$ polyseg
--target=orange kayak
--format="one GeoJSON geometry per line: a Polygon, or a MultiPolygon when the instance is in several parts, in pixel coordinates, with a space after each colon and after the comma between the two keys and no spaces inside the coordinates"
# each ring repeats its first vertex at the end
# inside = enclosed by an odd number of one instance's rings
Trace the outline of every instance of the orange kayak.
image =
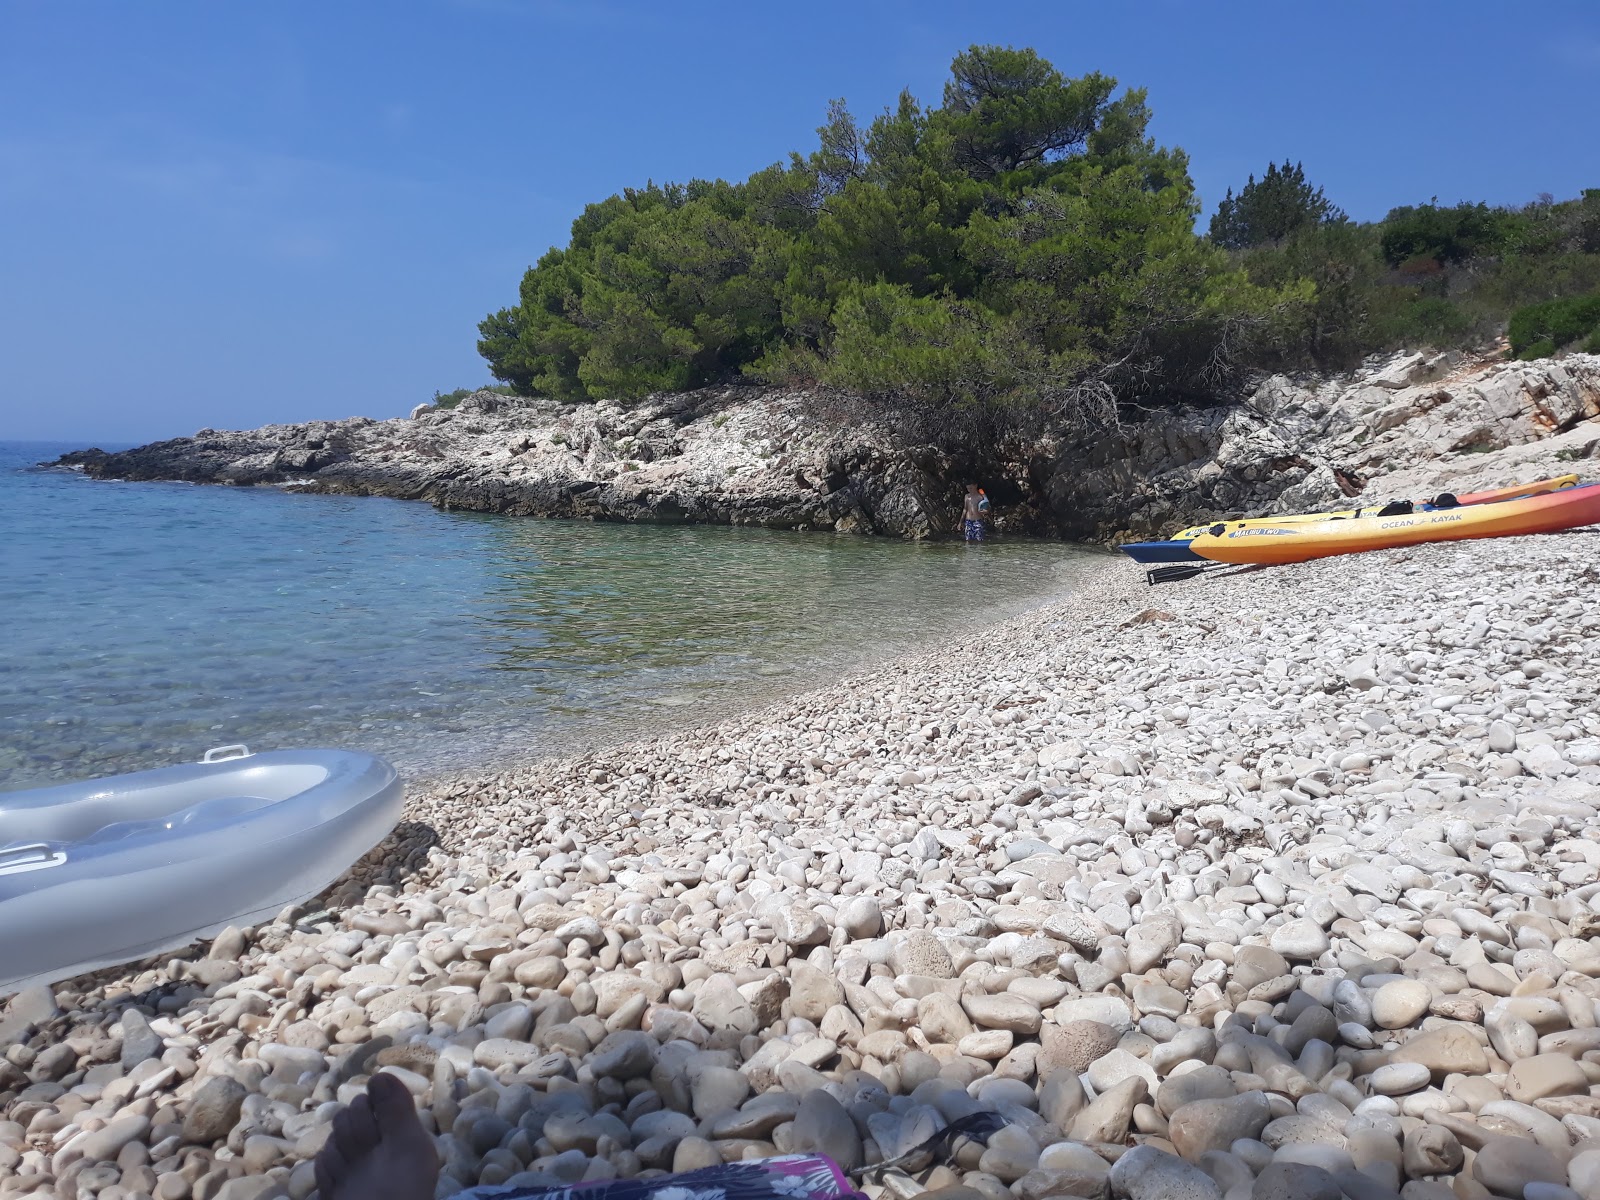
{"type": "Polygon", "coordinates": [[[1259,523],[1201,534],[1190,542],[1190,550],[1207,560],[1239,564],[1278,564],[1439,541],[1497,537],[1558,531],[1600,522],[1600,484],[1589,484],[1544,494],[1407,515],[1361,517],[1275,525],[1259,523]]]}

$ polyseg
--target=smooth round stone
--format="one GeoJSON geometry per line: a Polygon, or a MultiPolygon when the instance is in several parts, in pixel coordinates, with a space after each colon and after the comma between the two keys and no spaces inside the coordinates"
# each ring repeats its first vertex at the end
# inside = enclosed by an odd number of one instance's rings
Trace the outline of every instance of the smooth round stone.
{"type": "Polygon", "coordinates": [[[1378,1095],[1364,1098],[1357,1105],[1353,1111],[1356,1115],[1375,1116],[1396,1116],[1399,1112],[1399,1105],[1391,1098],[1386,1096],[1378,1095]]]}
{"type": "Polygon", "coordinates": [[[1391,1057],[1400,1061],[1421,1063],[1440,1076],[1457,1073],[1481,1076],[1488,1068],[1488,1058],[1482,1046],[1475,1037],[1464,1028],[1451,1025],[1428,1030],[1411,1036],[1397,1051],[1391,1052],[1391,1057]]]}
{"type": "Polygon", "coordinates": [[[1012,980],[1007,986],[1006,991],[1020,996],[1041,1008],[1052,1006],[1061,1000],[1068,992],[1068,985],[1062,980],[1025,976],[1012,980]]]}
{"type": "Polygon", "coordinates": [[[1407,1029],[1425,1014],[1431,999],[1431,992],[1427,985],[1417,980],[1404,979],[1386,983],[1378,988],[1372,999],[1372,1015],[1376,1024],[1383,1029],[1407,1029]]]}
{"type": "Polygon", "coordinates": [[[1186,1160],[1194,1162],[1206,1151],[1228,1149],[1240,1140],[1252,1138],[1261,1133],[1271,1118],[1271,1104],[1266,1094],[1259,1092],[1244,1092],[1231,1097],[1194,1100],[1175,1109],[1169,1116],[1169,1137],[1173,1145],[1186,1160]]]}
{"type": "Polygon", "coordinates": [[[819,1089],[809,1092],[803,1100],[791,1127],[795,1150],[825,1153],[846,1170],[853,1170],[862,1163],[862,1148],[860,1136],[847,1111],[831,1095],[819,1089]]]}
{"type": "Polygon", "coordinates": [[[1351,1154],[1346,1147],[1328,1144],[1306,1143],[1287,1143],[1279,1147],[1274,1154],[1274,1162],[1279,1164],[1288,1163],[1315,1166],[1331,1174],[1354,1169],[1354,1162],[1351,1154]]]}
{"type": "Polygon", "coordinates": [[[1459,1170],[1464,1158],[1463,1150],[1456,1135],[1439,1126],[1424,1124],[1414,1127],[1403,1138],[1402,1164],[1405,1173],[1413,1177],[1454,1173],[1459,1170]]]}
{"type": "Polygon", "coordinates": [[[1332,1000],[1332,1009],[1336,1020],[1341,1026],[1351,1024],[1365,1028],[1372,1024],[1371,1001],[1364,989],[1352,979],[1341,979],[1334,985],[1332,1000]]]}
{"type": "Polygon", "coordinates": [[[1039,1165],[1040,1149],[1036,1141],[1020,1126],[1007,1125],[990,1137],[979,1160],[979,1170],[996,1176],[1006,1183],[1014,1182],[1039,1165]]]}
{"type": "Polygon", "coordinates": [[[673,1153],[672,1168],[673,1173],[683,1173],[708,1167],[720,1166],[723,1160],[714,1143],[699,1137],[684,1137],[677,1145],[673,1153]]]}
{"type": "Polygon", "coordinates": [[[1600,1194],[1600,1149],[1589,1149],[1576,1154],[1568,1165],[1569,1177],[1569,1184],[1582,1195],[1600,1194]]]}
{"type": "Polygon", "coordinates": [[[738,1108],[749,1095],[750,1087],[747,1078],[741,1073],[730,1068],[711,1065],[699,1067],[693,1073],[690,1085],[694,1115],[701,1120],[738,1108]]]}
{"type": "Polygon", "coordinates": [[[1365,936],[1366,948],[1370,953],[1403,958],[1416,950],[1419,944],[1415,938],[1393,929],[1378,929],[1369,931],[1365,936]]]}
{"type": "Polygon", "coordinates": [[[846,900],[838,910],[837,925],[853,939],[857,940],[876,937],[882,931],[883,921],[881,907],[876,897],[859,895],[846,900]]]}
{"type": "Polygon", "coordinates": [[[1538,1033],[1532,1024],[1509,1012],[1497,1011],[1489,1014],[1485,1020],[1485,1027],[1489,1034],[1491,1045],[1507,1062],[1514,1063],[1522,1059],[1534,1056],[1538,1051],[1538,1033]]]}
{"type": "Polygon", "coordinates": [[[976,1097],[982,1104],[995,1106],[1008,1105],[1025,1109],[1037,1109],[1039,1099],[1033,1088],[1022,1080],[1006,1078],[989,1078],[976,1085],[976,1097]]]}
{"type": "Polygon", "coordinates": [[[1142,1012],[1173,1018],[1181,1016],[1187,1007],[1187,1002],[1182,992],[1169,986],[1145,982],[1134,985],[1133,998],[1136,1006],[1142,1012]]]}
{"type": "Polygon", "coordinates": [[[1371,1032],[1364,1026],[1351,1021],[1338,1025],[1337,1034],[1342,1043],[1356,1049],[1371,1049],[1375,1047],[1376,1042],[1371,1032]]]}
{"type": "Polygon", "coordinates": [[[1154,1072],[1146,1061],[1119,1047],[1114,1049],[1091,1064],[1086,1074],[1096,1094],[1105,1092],[1128,1078],[1137,1077],[1144,1079],[1149,1090],[1154,1091],[1157,1085],[1157,1080],[1154,1072]]]}
{"type": "Polygon", "coordinates": [[[1228,1151],[1208,1151],[1201,1155],[1196,1164],[1215,1180],[1225,1195],[1234,1187],[1242,1187],[1246,1196],[1253,1185],[1254,1174],[1244,1162],[1228,1151]]]}
{"type": "Polygon", "coordinates": [[[1019,1036],[1030,1036],[1038,1033],[1041,1023],[1040,1009],[1020,995],[1003,993],[996,995],[981,995],[964,997],[962,1005],[969,1017],[980,1028],[1004,1030],[1019,1036]]]}
{"type": "Polygon", "coordinates": [[[961,1037],[957,1043],[957,1052],[968,1057],[991,1061],[998,1060],[1011,1050],[1014,1042],[1014,1035],[1008,1030],[981,1030],[961,1037]]]}
{"type": "Polygon", "coordinates": [[[1587,1200],[1581,1194],[1569,1187],[1545,1182],[1535,1181],[1526,1185],[1523,1194],[1523,1200],[1587,1200]]]}
{"type": "Polygon", "coordinates": [[[1005,849],[1006,858],[1012,863],[1021,862],[1031,857],[1042,855],[1056,856],[1060,853],[1048,843],[1036,838],[1016,838],[1008,843],[1005,849]]]}
{"type": "Polygon", "coordinates": [[[1149,1145],[1139,1145],[1123,1153],[1111,1168],[1110,1181],[1114,1194],[1134,1200],[1222,1200],[1222,1190],[1213,1179],[1198,1167],[1149,1145]]]}
{"type": "Polygon", "coordinates": [[[1104,1174],[1110,1171],[1110,1164],[1088,1146],[1064,1140],[1045,1147],[1039,1155],[1038,1166],[1040,1170],[1066,1170],[1104,1174]]]}
{"type": "Polygon", "coordinates": [[[1370,1076],[1370,1085],[1373,1091],[1381,1096],[1394,1096],[1412,1092],[1427,1086],[1431,1078],[1431,1072],[1427,1066],[1417,1063],[1392,1063],[1379,1068],[1370,1076]]]}
{"type": "Polygon", "coordinates": [[[1287,922],[1272,932],[1269,945],[1273,951],[1287,959],[1295,961],[1310,961],[1318,958],[1330,948],[1330,941],[1325,931],[1315,922],[1301,917],[1287,922]]]}
{"type": "Polygon", "coordinates": [[[1236,1140],[1229,1148],[1229,1152],[1242,1161],[1254,1172],[1258,1173],[1273,1161],[1274,1155],[1273,1149],[1257,1139],[1250,1138],[1236,1140]]]}
{"type": "Polygon", "coordinates": [[[1256,1179],[1251,1194],[1251,1200],[1344,1200],[1344,1193],[1332,1174],[1321,1168],[1307,1164],[1290,1162],[1273,1162],[1264,1169],[1256,1179]]]}
{"type": "Polygon", "coordinates": [[[1551,1053],[1524,1058],[1512,1064],[1505,1086],[1508,1097],[1513,1100],[1530,1104],[1546,1097],[1587,1094],[1590,1085],[1586,1074],[1576,1061],[1565,1054],[1551,1053]]]}
{"type": "Polygon", "coordinates": [[[1526,1185],[1533,1182],[1541,1182],[1565,1185],[1567,1181],[1567,1169],[1554,1153],[1535,1142],[1524,1138],[1495,1136],[1488,1139],[1475,1158],[1472,1171],[1477,1181],[1499,1196],[1523,1196],[1526,1185]]]}

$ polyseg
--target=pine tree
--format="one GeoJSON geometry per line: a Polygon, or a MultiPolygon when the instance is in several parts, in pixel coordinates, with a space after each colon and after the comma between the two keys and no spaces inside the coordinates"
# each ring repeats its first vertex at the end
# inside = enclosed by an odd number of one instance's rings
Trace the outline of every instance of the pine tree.
{"type": "Polygon", "coordinates": [[[1285,162],[1281,165],[1271,164],[1260,182],[1252,175],[1237,197],[1229,190],[1211,221],[1209,235],[1213,243],[1229,249],[1246,249],[1267,244],[1279,244],[1298,231],[1317,225],[1342,222],[1346,215],[1328,200],[1321,188],[1313,188],[1305,177],[1302,164],[1285,162]]]}

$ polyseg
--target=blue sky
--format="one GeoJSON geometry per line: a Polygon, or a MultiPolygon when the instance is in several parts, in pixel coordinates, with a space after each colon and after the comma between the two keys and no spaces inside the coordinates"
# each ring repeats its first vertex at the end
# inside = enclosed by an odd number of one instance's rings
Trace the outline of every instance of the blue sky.
{"type": "Polygon", "coordinates": [[[526,0],[279,0],[269,3],[0,0],[0,437],[114,442],[317,417],[399,415],[439,390],[488,380],[474,347],[478,319],[513,300],[522,270],[566,232],[583,203],[650,178],[737,177],[811,145],[830,96],[869,118],[905,87],[936,103],[951,55],[974,41],[1031,45],[1071,75],[1098,69],[1149,91],[1158,140],[1184,147],[1207,205],[1273,159],[1293,158],[1356,218],[1377,218],[1395,204],[1468,198],[1506,204],[1600,185],[1595,96],[1600,94],[1600,7],[1591,0],[1552,0],[1520,9],[1474,0],[961,3],[932,0],[817,0],[804,4],[526,0]]]}

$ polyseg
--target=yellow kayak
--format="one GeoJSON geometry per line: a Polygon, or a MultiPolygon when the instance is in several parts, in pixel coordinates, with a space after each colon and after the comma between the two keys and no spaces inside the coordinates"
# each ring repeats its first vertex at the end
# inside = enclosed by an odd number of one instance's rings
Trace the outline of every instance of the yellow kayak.
{"type": "Polygon", "coordinates": [[[1190,543],[1190,551],[1207,560],[1238,564],[1276,564],[1432,542],[1510,536],[1559,531],[1600,522],[1600,483],[1493,503],[1424,512],[1284,525],[1254,525],[1245,529],[1216,526],[1220,532],[1202,534],[1190,543]]]}
{"type": "MultiPolygon", "coordinates": [[[[1361,508],[1322,513],[1294,514],[1211,522],[1189,527],[1171,536],[1173,541],[1190,540],[1205,534],[1219,524],[1235,529],[1263,526],[1281,527],[1337,519],[1351,519],[1376,515],[1384,505],[1379,504],[1361,508]]],[[[1457,495],[1458,505],[1466,506],[1510,500],[1548,493],[1576,485],[1579,481],[1576,473],[1505,488],[1457,495]]]]}

